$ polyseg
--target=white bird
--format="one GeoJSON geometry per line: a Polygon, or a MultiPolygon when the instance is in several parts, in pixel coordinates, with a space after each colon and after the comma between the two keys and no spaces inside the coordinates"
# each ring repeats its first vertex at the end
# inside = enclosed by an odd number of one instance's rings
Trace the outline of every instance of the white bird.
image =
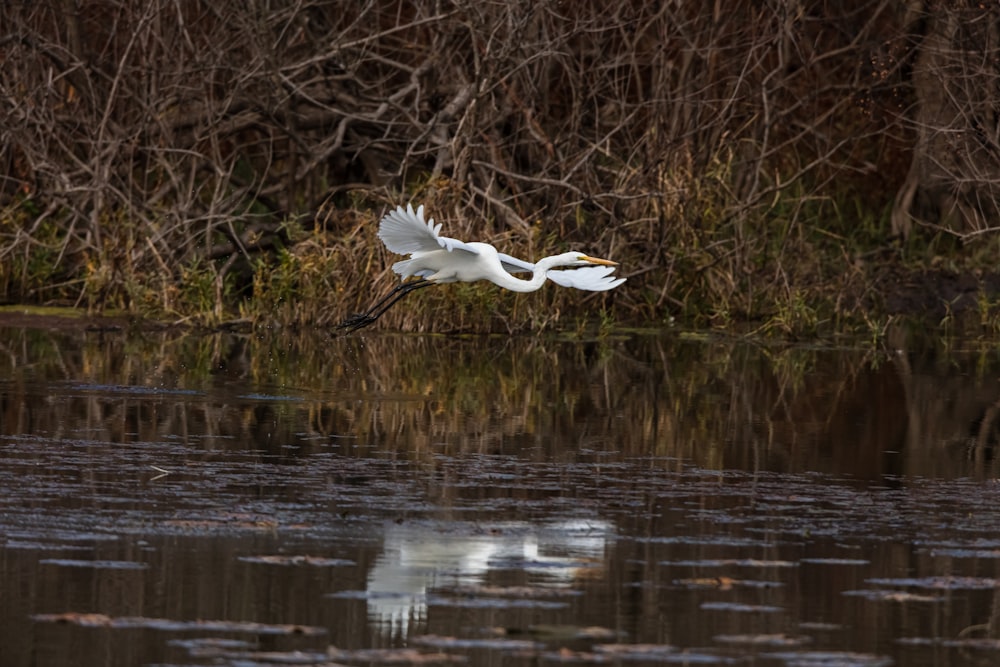
{"type": "Polygon", "coordinates": [[[488,280],[506,289],[517,292],[530,292],[540,289],[547,279],[563,286],[589,291],[606,291],[621,285],[626,279],[612,277],[617,262],[591,257],[576,251],[546,257],[535,263],[524,261],[499,252],[490,244],[479,242],[465,242],[439,235],[441,224],[435,225],[433,218],[425,221],[423,205],[415,210],[408,204],[405,210],[401,205],[381,219],[378,235],[388,250],[398,254],[408,254],[411,258],[394,263],[392,269],[404,279],[415,276],[417,280],[402,283],[364,313],[354,314],[337,326],[350,332],[371,324],[405,295],[417,289],[440,283],[488,280]],[[530,279],[517,278],[512,273],[533,272],[530,279]],[[556,267],[584,267],[568,270],[554,270],[556,267]]]}

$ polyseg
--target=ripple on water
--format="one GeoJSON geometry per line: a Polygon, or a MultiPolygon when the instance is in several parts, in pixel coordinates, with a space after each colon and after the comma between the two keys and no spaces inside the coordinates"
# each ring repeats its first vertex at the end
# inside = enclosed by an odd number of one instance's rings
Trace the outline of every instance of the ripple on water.
{"type": "Polygon", "coordinates": [[[866,579],[866,583],[883,586],[890,586],[920,588],[940,590],[983,590],[1000,588],[1000,579],[989,577],[959,576],[944,575],[942,576],[934,576],[910,578],[878,578],[866,579]]]}
{"type": "Polygon", "coordinates": [[[698,605],[701,610],[724,611],[728,611],[740,613],[778,613],[784,611],[782,607],[770,605],[761,605],[727,602],[705,602],[698,605]]]}
{"type": "Polygon", "coordinates": [[[148,569],[148,563],[132,561],[98,560],[53,559],[42,559],[38,563],[54,565],[65,567],[75,567],[99,569],[133,570],[148,569]]]}
{"type": "Polygon", "coordinates": [[[138,385],[124,385],[104,384],[78,383],[69,385],[71,390],[108,394],[150,396],[160,395],[171,396],[203,396],[204,392],[196,390],[181,389],[138,385]]]}
{"type": "Polygon", "coordinates": [[[776,634],[721,634],[713,637],[714,641],[725,644],[740,645],[759,647],[794,647],[806,645],[813,641],[812,637],[805,635],[789,635],[782,633],[776,634]]]}
{"type": "Polygon", "coordinates": [[[330,567],[353,566],[355,562],[347,559],[329,558],[301,555],[261,555],[257,556],[239,556],[238,560],[249,563],[284,566],[293,566],[306,565],[320,567],[330,567]]]}
{"type": "Polygon", "coordinates": [[[788,667],[888,667],[894,663],[890,657],[872,654],[834,651],[815,651],[813,652],[779,652],[762,654],[766,657],[781,661],[788,667]]]}

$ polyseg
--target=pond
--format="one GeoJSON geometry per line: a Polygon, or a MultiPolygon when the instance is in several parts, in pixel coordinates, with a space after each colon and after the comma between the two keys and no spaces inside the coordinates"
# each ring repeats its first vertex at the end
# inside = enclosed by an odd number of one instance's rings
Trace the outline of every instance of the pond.
{"type": "Polygon", "coordinates": [[[296,334],[194,334],[0,328],[0,653],[3,665],[303,665],[460,664],[481,665],[612,664],[757,665],[799,667],[993,664],[1000,660],[1000,490],[996,482],[1000,436],[1000,350],[988,345],[913,351],[906,346],[796,347],[696,336],[639,333],[593,339],[296,334]]]}

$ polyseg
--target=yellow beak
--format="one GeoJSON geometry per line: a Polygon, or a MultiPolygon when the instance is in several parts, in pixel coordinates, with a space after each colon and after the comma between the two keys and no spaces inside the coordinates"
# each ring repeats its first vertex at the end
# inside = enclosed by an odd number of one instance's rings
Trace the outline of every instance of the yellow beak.
{"type": "Polygon", "coordinates": [[[580,260],[600,265],[609,266],[617,266],[618,263],[610,260],[591,257],[584,255],[580,256],[580,260]]]}

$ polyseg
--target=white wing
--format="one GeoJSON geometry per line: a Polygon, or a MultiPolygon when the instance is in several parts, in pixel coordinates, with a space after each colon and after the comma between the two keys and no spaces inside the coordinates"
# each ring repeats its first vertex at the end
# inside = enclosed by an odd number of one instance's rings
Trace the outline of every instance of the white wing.
{"type": "Polygon", "coordinates": [[[398,254],[409,254],[433,251],[444,249],[451,251],[457,249],[479,254],[476,248],[458,240],[438,235],[442,224],[435,225],[433,218],[425,221],[423,204],[415,211],[409,203],[404,210],[401,205],[381,219],[378,236],[389,250],[398,254]]]}
{"type": "Polygon", "coordinates": [[[498,257],[503,267],[508,273],[529,272],[534,271],[534,264],[502,253],[498,253],[498,257]]]}
{"type": "MultiPolygon", "coordinates": [[[[478,255],[482,252],[474,245],[439,235],[441,224],[435,224],[433,219],[425,220],[423,205],[419,206],[415,211],[409,203],[405,209],[401,205],[381,219],[378,235],[388,249],[394,253],[411,255],[413,259],[396,262],[392,268],[404,277],[412,275],[427,276],[437,272],[440,267],[423,265],[430,259],[425,254],[442,250],[466,252],[478,255]]],[[[589,266],[570,270],[552,270],[547,273],[547,278],[560,285],[588,291],[604,291],[612,289],[623,283],[626,279],[611,277],[616,267],[598,266],[589,266]]],[[[535,264],[501,253],[497,254],[502,266],[509,273],[527,272],[534,271],[535,264]]]]}
{"type": "Polygon", "coordinates": [[[606,291],[614,288],[625,282],[625,278],[616,278],[610,275],[614,272],[616,267],[610,266],[592,266],[568,270],[550,270],[547,274],[547,278],[559,285],[589,291],[606,291]]]}
{"type": "MultiPolygon", "coordinates": [[[[606,291],[614,288],[625,282],[625,278],[615,278],[611,276],[617,267],[609,266],[590,266],[575,269],[561,270],[550,270],[547,274],[548,279],[559,285],[589,291],[606,291]]],[[[501,253],[497,254],[504,269],[510,273],[534,271],[535,264],[501,253]]]]}

